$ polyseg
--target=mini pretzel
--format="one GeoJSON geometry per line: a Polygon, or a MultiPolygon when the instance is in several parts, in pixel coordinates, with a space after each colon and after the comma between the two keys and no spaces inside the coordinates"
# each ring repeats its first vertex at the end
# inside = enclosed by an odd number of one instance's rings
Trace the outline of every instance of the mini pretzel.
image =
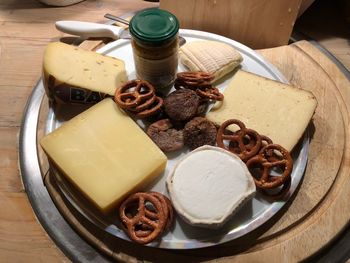
{"type": "Polygon", "coordinates": [[[181,72],[177,74],[177,78],[175,82],[175,88],[179,88],[179,86],[182,86],[186,88],[196,88],[206,86],[210,86],[213,79],[214,79],[214,75],[210,73],[199,71],[195,72],[181,72]]]}
{"type": "Polygon", "coordinates": [[[128,108],[127,110],[133,113],[135,113],[143,111],[152,106],[156,100],[156,96],[154,94],[152,97],[147,100],[146,99],[143,103],[139,103],[141,104],[135,107],[128,108]]]}
{"type": "Polygon", "coordinates": [[[114,98],[115,102],[122,108],[125,109],[129,109],[135,107],[149,99],[155,94],[155,90],[153,86],[149,83],[147,81],[141,80],[131,80],[126,83],[116,90],[114,98]]]}
{"type": "Polygon", "coordinates": [[[241,160],[245,162],[258,153],[261,146],[261,139],[259,134],[255,131],[251,129],[247,129],[244,124],[240,121],[235,119],[231,119],[224,122],[220,127],[218,131],[216,140],[218,146],[236,154],[240,157],[241,160]],[[228,131],[227,127],[231,125],[234,124],[238,126],[239,130],[232,132],[228,131]],[[229,141],[228,148],[224,143],[225,140],[229,141]]]}
{"type": "Polygon", "coordinates": [[[163,105],[163,99],[157,96],[156,95],[153,105],[150,106],[150,108],[148,108],[135,114],[136,117],[139,118],[145,118],[149,117],[153,115],[159,111],[163,105]]]}
{"type": "Polygon", "coordinates": [[[218,88],[210,86],[204,88],[203,89],[201,88],[196,89],[196,93],[201,97],[204,98],[218,101],[222,101],[224,99],[224,95],[218,90],[218,88]]]}
{"type": "MultiPolygon", "coordinates": [[[[163,211],[167,220],[166,219],[166,224],[164,227],[164,231],[165,231],[169,230],[172,224],[174,219],[174,215],[173,208],[171,202],[167,197],[160,193],[156,192],[147,192],[157,198],[161,203],[162,205],[163,211]]],[[[146,236],[150,231],[149,227],[146,225],[141,225],[140,228],[141,230],[136,230],[136,235],[141,236],[146,236]]],[[[156,214],[148,210],[146,210],[146,215],[151,219],[156,219],[156,214]]]]}
{"type": "Polygon", "coordinates": [[[164,230],[168,230],[171,226],[173,222],[173,208],[171,204],[171,202],[167,197],[160,193],[156,192],[151,192],[149,193],[160,200],[163,208],[164,213],[167,219],[168,219],[166,224],[164,230]]]}
{"type": "MultiPolygon", "coordinates": [[[[155,197],[160,201],[166,221],[166,225],[164,225],[163,230],[168,229],[172,223],[171,220],[168,220],[170,216],[170,212],[172,215],[172,206],[169,207],[166,199],[168,198],[163,195],[163,194],[156,192],[148,192],[144,194],[149,194],[155,197]]],[[[150,233],[151,230],[148,224],[139,224],[139,230],[135,231],[137,236],[145,236],[150,233]]],[[[146,209],[145,214],[149,219],[153,220],[157,220],[157,215],[158,214],[153,211],[146,209]]]]}
{"type": "MultiPolygon", "coordinates": [[[[276,161],[281,159],[281,156],[277,154],[274,150],[271,149],[266,153],[266,157],[268,157],[268,160],[271,161],[276,161]]],[[[268,137],[264,135],[260,135],[262,141],[261,148],[261,149],[265,146],[271,144],[273,144],[272,140],[268,137]]]]}
{"type": "Polygon", "coordinates": [[[280,186],[284,184],[290,178],[293,167],[293,161],[291,156],[289,152],[281,146],[276,144],[270,144],[265,146],[260,150],[259,154],[255,156],[248,160],[246,164],[254,179],[255,183],[258,188],[265,189],[272,189],[280,186]],[[270,171],[274,168],[278,168],[282,170],[281,175],[279,176],[273,176],[270,171]],[[271,159],[271,151],[277,152],[276,154],[281,157],[279,160],[271,159]]]}
{"type": "Polygon", "coordinates": [[[140,244],[146,244],[153,241],[160,236],[163,231],[166,224],[167,219],[164,213],[162,202],[158,198],[151,194],[147,193],[135,193],[125,200],[121,205],[119,210],[119,214],[122,221],[126,229],[128,236],[134,241],[140,244]],[[131,215],[127,214],[126,210],[131,207],[135,204],[136,201],[138,205],[137,208],[137,212],[135,215],[131,215]],[[145,203],[149,203],[154,207],[154,211],[149,210],[151,209],[145,203]]]}

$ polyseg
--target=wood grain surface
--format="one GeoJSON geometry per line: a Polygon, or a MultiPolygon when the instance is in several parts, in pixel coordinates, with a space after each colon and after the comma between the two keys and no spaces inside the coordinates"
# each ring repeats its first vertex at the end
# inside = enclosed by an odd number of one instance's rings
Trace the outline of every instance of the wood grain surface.
{"type": "Polygon", "coordinates": [[[278,68],[284,75],[291,84],[311,91],[317,99],[318,103],[314,116],[309,128],[311,139],[309,159],[305,177],[297,195],[286,213],[281,218],[265,235],[269,233],[275,233],[291,226],[301,220],[316,208],[318,204],[322,201],[333,184],[341,164],[345,147],[344,126],[342,113],[340,107],[340,102],[337,98],[337,87],[322,67],[320,67],[316,59],[320,59],[324,56],[316,53],[317,57],[310,57],[304,50],[305,42],[299,42],[299,43],[274,49],[261,50],[260,53],[278,68]],[[332,141],[336,138],[336,142],[332,141]],[[326,161],[327,165],[323,165],[326,161]],[[308,69],[306,74],[305,69],[308,69]]]}
{"type": "MultiPolygon", "coordinates": [[[[318,98],[319,104],[313,123],[314,128],[310,159],[305,178],[295,199],[279,218],[273,221],[263,233],[257,233],[257,242],[253,247],[250,240],[243,240],[242,246],[248,244],[249,248],[240,254],[233,256],[235,249],[228,245],[202,255],[197,254],[189,255],[172,253],[168,254],[156,253],[151,249],[142,257],[160,261],[169,256],[176,261],[180,260],[206,259],[218,262],[230,262],[234,259],[238,262],[261,262],[268,258],[270,262],[293,262],[304,258],[320,249],[337,235],[350,219],[350,208],[347,204],[350,192],[349,169],[349,116],[350,90],[348,81],[335,65],[308,42],[301,42],[292,46],[260,51],[263,55],[280,69],[292,83],[313,91],[318,98]]],[[[41,74],[41,64],[43,51],[47,43],[60,39],[64,35],[54,29],[54,21],[67,19],[104,22],[103,15],[108,12],[118,15],[146,7],[155,6],[155,4],[136,0],[102,0],[98,1],[88,0],[73,6],[61,8],[47,7],[33,0],[1,0],[0,5],[0,181],[0,262],[41,262],[64,262],[69,261],[50,239],[38,222],[32,210],[21,181],[17,166],[18,158],[18,135],[23,109],[29,95],[41,74]]],[[[103,241],[112,246],[115,257],[124,260],[133,258],[136,254],[124,243],[117,242],[105,236],[103,241]]]]}
{"type": "Polygon", "coordinates": [[[269,48],[287,44],[297,17],[302,0],[200,0],[160,0],[160,7],[174,13],[178,18],[182,28],[188,28],[211,32],[229,37],[238,41],[254,49],[261,48],[269,48]]]}

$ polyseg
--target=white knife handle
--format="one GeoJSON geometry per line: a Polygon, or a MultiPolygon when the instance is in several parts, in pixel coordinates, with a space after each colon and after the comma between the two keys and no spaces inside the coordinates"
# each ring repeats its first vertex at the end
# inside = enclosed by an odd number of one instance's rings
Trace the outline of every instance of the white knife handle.
{"type": "Polygon", "coordinates": [[[57,21],[55,24],[57,29],[62,32],[74,35],[88,38],[89,37],[110,37],[115,39],[119,37],[122,31],[124,31],[124,28],[116,26],[95,23],[76,21],[57,21]]]}

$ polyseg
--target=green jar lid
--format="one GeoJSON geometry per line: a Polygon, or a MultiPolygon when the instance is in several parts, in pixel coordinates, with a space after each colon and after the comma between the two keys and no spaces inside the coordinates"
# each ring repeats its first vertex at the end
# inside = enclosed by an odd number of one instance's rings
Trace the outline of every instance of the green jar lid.
{"type": "Polygon", "coordinates": [[[159,44],[167,41],[171,39],[178,33],[179,27],[179,23],[177,19],[174,15],[167,11],[155,8],[148,9],[138,12],[131,20],[129,26],[130,34],[136,39],[140,41],[145,42],[152,44],[159,44]]]}

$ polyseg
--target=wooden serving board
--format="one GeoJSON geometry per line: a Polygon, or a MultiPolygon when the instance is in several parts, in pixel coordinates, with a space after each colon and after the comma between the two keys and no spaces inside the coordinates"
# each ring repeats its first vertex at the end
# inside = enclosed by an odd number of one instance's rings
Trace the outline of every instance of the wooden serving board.
{"type": "MultiPolygon", "coordinates": [[[[318,100],[318,105],[314,116],[309,128],[311,139],[308,165],[301,185],[292,201],[267,223],[255,231],[241,238],[220,246],[192,251],[174,251],[142,247],[110,236],[101,232],[84,219],[80,217],[64,198],[57,187],[54,176],[48,174],[45,178],[45,183],[48,190],[57,207],[74,229],[100,252],[108,255],[114,259],[131,262],[142,260],[169,262],[204,260],[222,262],[260,262],[268,259],[269,262],[293,262],[302,260],[312,255],[321,249],[341,232],[350,220],[350,207],[348,202],[350,194],[350,179],[349,122],[350,88],[349,81],[336,65],[318,49],[307,41],[301,41],[291,45],[259,51],[264,57],[278,68],[292,84],[301,88],[312,91],[318,100]]],[[[92,49],[101,43],[87,41],[82,46],[92,49]]]]}

